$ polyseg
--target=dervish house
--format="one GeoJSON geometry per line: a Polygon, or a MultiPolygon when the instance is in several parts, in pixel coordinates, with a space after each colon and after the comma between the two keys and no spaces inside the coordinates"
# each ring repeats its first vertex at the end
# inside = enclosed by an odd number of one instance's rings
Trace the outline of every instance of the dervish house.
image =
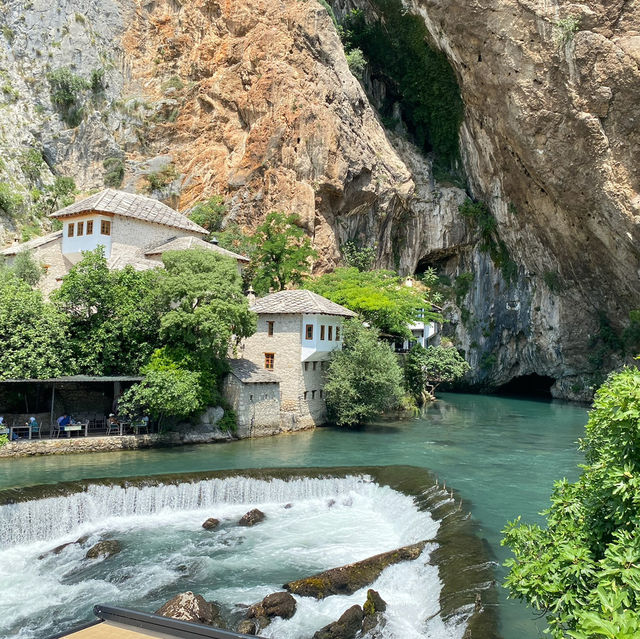
{"type": "Polygon", "coordinates": [[[238,351],[239,358],[229,360],[231,371],[225,382],[225,394],[237,414],[239,436],[258,436],[308,428],[324,423],[327,418],[324,391],[324,375],[329,355],[333,350],[342,348],[342,324],[344,319],[356,316],[352,311],[308,290],[284,290],[252,301],[251,308],[258,316],[256,333],[241,342],[238,351]]]}
{"type": "Polygon", "coordinates": [[[189,218],[157,200],[131,193],[110,189],[106,189],[49,215],[62,223],[62,230],[22,243],[17,242],[0,252],[10,265],[20,251],[30,251],[36,261],[43,265],[45,273],[37,287],[47,294],[60,285],[62,279],[82,257],[82,251],[93,250],[103,245],[109,269],[120,269],[130,265],[137,270],[156,268],[161,264],[162,254],[167,251],[200,248],[214,251],[236,260],[239,268],[249,260],[245,257],[224,249],[203,239],[208,235],[208,231],[193,222],[189,218]]]}

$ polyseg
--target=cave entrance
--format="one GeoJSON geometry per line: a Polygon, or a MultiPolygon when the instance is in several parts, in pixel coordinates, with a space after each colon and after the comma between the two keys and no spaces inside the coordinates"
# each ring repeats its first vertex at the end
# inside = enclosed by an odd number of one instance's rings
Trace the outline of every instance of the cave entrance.
{"type": "Polygon", "coordinates": [[[511,396],[544,399],[552,399],[551,388],[556,380],[552,377],[535,374],[519,376],[514,378],[507,383],[495,389],[495,394],[511,396]]]}

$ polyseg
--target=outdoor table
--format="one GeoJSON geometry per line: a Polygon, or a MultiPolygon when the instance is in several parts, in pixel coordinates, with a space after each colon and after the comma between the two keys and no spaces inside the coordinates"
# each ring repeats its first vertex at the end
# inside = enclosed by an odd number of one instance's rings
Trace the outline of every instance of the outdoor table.
{"type": "MultiPolygon", "coordinates": [[[[79,432],[84,429],[83,428],[83,424],[78,423],[76,424],[70,424],[63,427],[62,427],[65,432],[67,433],[67,437],[70,438],[71,436],[71,432],[79,432]]],[[[86,433],[86,428],[85,430],[85,435],[86,433]]]]}
{"type": "Polygon", "coordinates": [[[32,439],[32,435],[31,426],[29,425],[25,425],[21,426],[17,425],[15,425],[10,428],[9,435],[10,442],[11,441],[13,441],[13,435],[14,431],[23,430],[27,430],[28,432],[28,439],[32,439]]]}

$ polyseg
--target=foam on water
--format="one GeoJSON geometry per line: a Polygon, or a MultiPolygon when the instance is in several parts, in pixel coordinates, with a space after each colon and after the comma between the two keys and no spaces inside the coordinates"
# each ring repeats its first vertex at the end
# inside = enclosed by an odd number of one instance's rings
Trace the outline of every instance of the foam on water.
{"type": "MultiPolygon", "coordinates": [[[[0,636],[15,639],[40,639],[90,618],[93,604],[103,603],[153,611],[178,592],[193,590],[229,609],[239,604],[252,604],[280,588],[287,581],[358,560],[411,543],[435,537],[438,525],[428,513],[419,511],[411,498],[362,476],[336,479],[259,480],[239,477],[168,486],[128,487],[91,486],[85,493],[0,507],[0,538],[9,539],[13,545],[0,552],[0,636]],[[120,540],[123,552],[106,560],[85,560],[88,547],[104,538],[120,540]],[[254,528],[237,527],[237,521],[247,510],[258,506],[268,517],[254,528]],[[57,555],[38,556],[63,543],[75,540],[82,535],[90,535],[84,545],[72,544],[57,555]],[[220,529],[205,532],[200,524],[211,515],[221,520],[220,529]]],[[[419,560],[388,567],[373,585],[388,603],[384,636],[389,639],[460,639],[465,622],[448,628],[438,616],[440,585],[437,568],[427,563],[434,544],[428,544],[419,560]]],[[[276,619],[262,634],[275,639],[303,639],[340,616],[349,606],[365,602],[366,588],[349,596],[334,596],[321,600],[297,596],[298,611],[291,620],[276,619]]]]}

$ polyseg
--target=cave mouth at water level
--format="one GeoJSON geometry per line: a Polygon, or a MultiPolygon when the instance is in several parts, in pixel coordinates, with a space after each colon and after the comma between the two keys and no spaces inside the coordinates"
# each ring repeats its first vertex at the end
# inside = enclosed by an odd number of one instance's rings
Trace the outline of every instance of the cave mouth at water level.
{"type": "Polygon", "coordinates": [[[496,388],[494,393],[500,395],[518,396],[525,397],[545,399],[552,399],[551,388],[556,380],[552,377],[535,374],[530,374],[516,377],[505,384],[496,388]]]}

